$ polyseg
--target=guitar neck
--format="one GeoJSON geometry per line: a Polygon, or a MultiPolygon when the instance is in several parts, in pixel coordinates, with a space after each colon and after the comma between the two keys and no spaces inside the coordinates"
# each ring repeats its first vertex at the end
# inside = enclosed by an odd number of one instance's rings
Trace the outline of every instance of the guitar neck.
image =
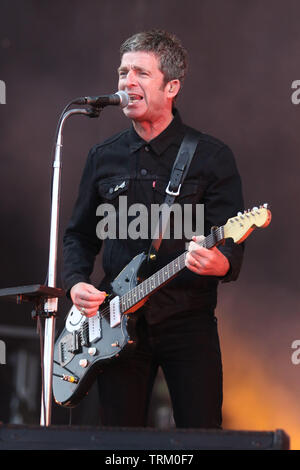
{"type": "MultiPolygon", "coordinates": [[[[186,251],[155,273],[122,296],[120,298],[120,309],[122,313],[124,313],[146,297],[150,295],[160,288],[164,284],[169,281],[185,268],[185,259],[188,252],[186,251]]],[[[199,245],[209,249],[221,242],[224,237],[223,226],[211,231],[211,234],[204,238],[199,244],[199,245]]]]}

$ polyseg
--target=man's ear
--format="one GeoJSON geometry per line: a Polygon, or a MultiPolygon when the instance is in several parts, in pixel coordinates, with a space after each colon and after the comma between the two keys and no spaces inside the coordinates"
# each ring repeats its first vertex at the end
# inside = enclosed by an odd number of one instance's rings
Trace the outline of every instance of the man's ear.
{"type": "Polygon", "coordinates": [[[181,85],[180,84],[180,81],[177,79],[176,79],[169,81],[167,84],[167,88],[168,98],[169,96],[172,100],[173,99],[178,95],[181,85]]]}

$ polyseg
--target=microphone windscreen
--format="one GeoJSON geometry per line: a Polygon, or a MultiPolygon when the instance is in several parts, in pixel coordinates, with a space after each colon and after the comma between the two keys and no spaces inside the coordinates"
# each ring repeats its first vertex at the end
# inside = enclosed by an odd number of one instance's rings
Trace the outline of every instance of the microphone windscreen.
{"type": "Polygon", "coordinates": [[[127,106],[129,102],[129,97],[127,93],[123,91],[119,91],[116,93],[120,98],[120,104],[121,108],[123,108],[127,106]]]}

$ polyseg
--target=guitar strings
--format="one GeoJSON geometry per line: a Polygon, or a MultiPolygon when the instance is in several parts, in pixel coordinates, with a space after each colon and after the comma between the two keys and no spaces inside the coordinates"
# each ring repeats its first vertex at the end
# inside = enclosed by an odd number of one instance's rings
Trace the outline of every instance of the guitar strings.
{"type": "MultiPolygon", "coordinates": [[[[207,236],[201,241],[197,243],[201,246],[204,246],[209,248],[213,247],[216,243],[215,242],[216,238],[219,240],[223,238],[223,231],[224,227],[220,226],[214,230],[207,236]]],[[[168,267],[177,260],[179,260],[181,256],[186,256],[187,252],[187,251],[181,255],[166,266],[160,270],[155,273],[149,278],[145,280],[140,284],[136,286],[130,291],[131,292],[135,289],[140,288],[143,283],[149,282],[150,279],[157,275],[158,275],[158,277],[160,272],[168,267]]],[[[105,307],[102,312],[99,312],[101,318],[105,318],[109,313],[110,315],[110,307],[105,307]]],[[[130,292],[128,292],[127,293],[123,295],[126,295],[130,292]]],[[[248,214],[251,211],[247,211],[248,214]]],[[[253,215],[256,215],[254,214],[250,213],[253,215]]],[[[122,296],[121,299],[123,298],[122,296]]]]}
{"type": "MultiPolygon", "coordinates": [[[[208,248],[210,248],[216,245],[216,239],[220,241],[224,238],[223,233],[224,225],[212,230],[211,233],[198,243],[201,246],[208,248]]],[[[166,266],[160,270],[155,273],[147,279],[143,281],[121,297],[121,303],[123,297],[131,292],[132,293],[135,289],[139,289],[144,283],[148,282],[156,276],[159,277],[159,273],[166,269],[167,267],[170,268],[173,263],[177,261],[179,263],[180,258],[183,256],[184,258],[188,252],[186,251],[179,256],[179,257],[172,261],[166,266]]],[[[103,308],[103,311],[99,311],[100,318],[104,318],[110,314],[110,306],[103,308]]],[[[251,211],[247,211],[248,214],[251,211]]],[[[250,213],[253,215],[256,215],[254,214],[250,213]]],[[[130,306],[128,310],[131,308],[130,306]]]]}
{"type": "MultiPolygon", "coordinates": [[[[210,234],[201,241],[197,243],[201,246],[205,246],[209,245],[214,246],[215,242],[215,238],[219,238],[222,234],[222,231],[223,227],[218,227],[214,232],[210,234]]],[[[155,276],[162,271],[178,260],[182,257],[185,257],[188,252],[189,251],[186,251],[183,253],[177,258],[173,260],[166,266],[160,270],[155,273],[149,278],[145,280],[140,284],[134,287],[130,292],[141,287],[142,284],[147,282],[155,276]]],[[[102,310],[104,311],[99,312],[100,316],[100,318],[104,318],[108,315],[110,314],[110,307],[106,307],[102,310]]],[[[129,293],[127,293],[123,295],[127,295],[129,293]]],[[[120,300],[121,300],[123,296],[122,296],[120,300]]]]}

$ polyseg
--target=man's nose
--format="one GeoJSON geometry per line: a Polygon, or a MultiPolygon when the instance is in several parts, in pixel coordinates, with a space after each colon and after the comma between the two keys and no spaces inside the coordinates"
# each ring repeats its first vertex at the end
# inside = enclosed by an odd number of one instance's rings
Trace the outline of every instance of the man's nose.
{"type": "Polygon", "coordinates": [[[137,79],[136,74],[134,70],[130,69],[127,74],[126,79],[126,84],[128,87],[136,85],[137,81],[137,79]]]}

